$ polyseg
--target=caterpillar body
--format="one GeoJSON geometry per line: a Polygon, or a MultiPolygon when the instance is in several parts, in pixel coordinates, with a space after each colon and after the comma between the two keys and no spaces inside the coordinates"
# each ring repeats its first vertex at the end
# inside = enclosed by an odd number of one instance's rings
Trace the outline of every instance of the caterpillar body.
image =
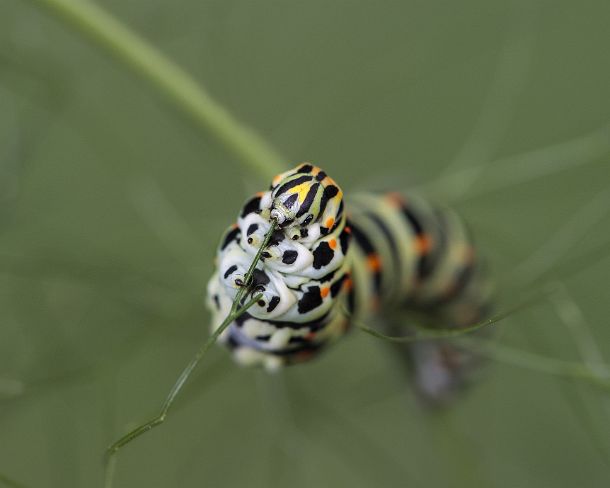
{"type": "MultiPolygon", "coordinates": [[[[384,320],[394,311],[416,312],[430,326],[465,327],[481,320],[490,312],[491,286],[465,226],[453,211],[434,207],[416,195],[392,193],[380,194],[356,194],[345,201],[340,187],[321,168],[305,163],[274,178],[268,191],[256,194],[245,203],[236,223],[227,229],[217,252],[217,268],[208,285],[208,305],[213,314],[212,328],[216,329],[228,314],[249,267],[273,221],[277,226],[254,271],[252,283],[243,301],[262,295],[255,305],[229,325],[220,338],[240,364],[261,365],[271,370],[310,359],[348,331],[355,320],[382,322],[385,331],[399,330],[400,326],[384,320]]],[[[477,360],[447,340],[398,345],[399,351],[409,364],[419,390],[430,400],[446,399],[464,382],[477,360]]]]}

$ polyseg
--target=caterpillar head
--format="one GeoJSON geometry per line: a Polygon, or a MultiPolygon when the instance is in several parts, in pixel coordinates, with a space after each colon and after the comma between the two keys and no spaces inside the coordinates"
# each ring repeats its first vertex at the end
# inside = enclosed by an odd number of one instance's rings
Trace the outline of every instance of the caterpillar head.
{"type": "Polygon", "coordinates": [[[319,223],[322,228],[322,234],[327,233],[339,219],[343,210],[342,201],[343,193],[333,180],[321,169],[305,162],[292,170],[278,175],[273,179],[267,205],[270,210],[270,218],[278,222],[279,227],[285,229],[290,239],[297,240],[302,237],[301,228],[306,228],[312,224],[319,223]]]}
{"type": "MultiPolygon", "coordinates": [[[[285,231],[280,229],[275,231],[262,254],[262,260],[265,265],[277,271],[284,273],[297,273],[311,266],[314,258],[310,250],[301,243],[290,239],[285,233],[285,231]]],[[[241,248],[246,251],[249,255],[254,256],[258,251],[269,229],[269,222],[258,214],[253,213],[240,220],[241,225],[246,231],[241,235],[240,244],[241,248]]]]}

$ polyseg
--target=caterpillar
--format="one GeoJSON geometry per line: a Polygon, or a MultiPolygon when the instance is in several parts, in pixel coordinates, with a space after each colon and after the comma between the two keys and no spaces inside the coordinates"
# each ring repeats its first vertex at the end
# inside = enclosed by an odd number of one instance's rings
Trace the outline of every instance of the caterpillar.
{"type": "MultiPolygon", "coordinates": [[[[363,193],[344,198],[343,191],[325,171],[307,162],[274,177],[268,191],[258,193],[246,201],[235,223],[226,230],[217,252],[215,272],[208,283],[207,304],[212,313],[212,330],[216,330],[227,315],[238,292],[245,284],[245,274],[274,221],[276,227],[254,270],[252,283],[242,302],[260,295],[260,299],[221,334],[220,341],[227,346],[238,363],[249,366],[261,365],[270,370],[310,360],[350,330],[355,320],[379,322],[386,331],[397,330],[406,325],[390,319],[395,312],[414,312],[426,325],[453,328],[466,327],[486,317],[491,311],[492,287],[465,225],[453,211],[433,206],[415,194],[385,193],[363,193]]],[[[476,357],[445,340],[398,345],[400,354],[409,364],[417,389],[430,401],[446,400],[465,382],[476,363],[476,357]]]]}

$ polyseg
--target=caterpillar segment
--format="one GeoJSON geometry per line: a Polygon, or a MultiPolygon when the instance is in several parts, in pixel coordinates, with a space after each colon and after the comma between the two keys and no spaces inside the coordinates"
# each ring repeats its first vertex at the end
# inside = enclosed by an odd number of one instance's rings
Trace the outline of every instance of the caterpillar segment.
{"type": "MultiPolygon", "coordinates": [[[[357,252],[352,264],[356,289],[364,282],[369,283],[366,292],[355,296],[364,302],[355,306],[371,322],[380,317],[384,333],[396,336],[404,335],[414,323],[429,328],[455,328],[468,327],[490,315],[493,290],[482,260],[477,257],[470,234],[461,219],[451,210],[434,207],[416,195],[391,193],[386,195],[363,194],[353,196],[349,203],[348,221],[355,236],[354,247],[360,247],[363,251],[357,252]],[[374,261],[369,256],[378,256],[374,261]],[[378,265],[370,266],[377,261],[378,265]]],[[[449,340],[436,340],[392,345],[401,360],[405,361],[421,398],[429,404],[440,405],[448,402],[470,381],[479,369],[480,359],[449,340]]]]}
{"type": "Polygon", "coordinates": [[[348,324],[346,313],[337,305],[348,278],[349,262],[346,257],[349,247],[350,234],[345,229],[342,193],[334,181],[318,168],[308,164],[304,164],[275,178],[269,190],[253,197],[246,202],[236,224],[227,229],[217,255],[218,268],[208,285],[209,305],[213,313],[213,325],[217,328],[229,312],[232,302],[243,283],[245,274],[270,227],[272,218],[278,222],[278,228],[274,233],[253,275],[253,288],[246,300],[258,294],[264,295],[248,312],[231,324],[221,338],[232,350],[237,361],[246,365],[261,364],[272,370],[284,365],[307,360],[343,333],[348,324]]]}
{"type": "MultiPolygon", "coordinates": [[[[217,252],[217,269],[208,284],[208,304],[213,316],[213,329],[217,328],[228,314],[235,296],[244,283],[246,273],[274,219],[278,225],[254,272],[252,286],[244,301],[262,293],[262,298],[243,315],[233,322],[220,337],[238,362],[245,365],[261,365],[271,370],[310,359],[348,331],[353,320],[386,324],[383,332],[405,335],[409,324],[388,319],[399,313],[415,313],[426,327],[466,327],[489,315],[492,290],[466,227],[453,211],[436,208],[416,195],[362,193],[351,196],[345,203],[341,189],[323,170],[309,163],[305,163],[274,178],[268,191],[253,196],[244,205],[236,223],[227,229],[217,252]]],[[[467,380],[476,362],[472,356],[448,341],[396,345],[400,357],[407,361],[416,386],[425,398],[437,403],[451,397],[467,380]]]]}

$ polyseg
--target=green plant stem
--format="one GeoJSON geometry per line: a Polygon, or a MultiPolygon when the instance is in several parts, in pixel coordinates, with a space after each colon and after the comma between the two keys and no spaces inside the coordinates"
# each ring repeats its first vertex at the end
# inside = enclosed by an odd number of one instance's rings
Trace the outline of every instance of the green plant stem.
{"type": "Polygon", "coordinates": [[[469,348],[474,352],[484,355],[493,360],[529,370],[557,376],[586,381],[610,393],[610,369],[605,365],[598,364],[598,368],[604,367],[605,375],[593,370],[586,364],[552,358],[510,347],[491,340],[471,337],[467,338],[463,337],[458,340],[459,344],[469,348]]]}
{"type": "MultiPolygon", "coordinates": [[[[399,343],[408,343],[426,340],[433,340],[447,338],[453,338],[470,334],[480,329],[491,326],[507,318],[516,312],[533,305],[537,303],[539,299],[537,295],[533,295],[520,303],[497,314],[489,318],[466,327],[446,329],[446,328],[427,327],[419,326],[414,322],[413,326],[416,330],[411,334],[403,336],[390,336],[368,326],[363,322],[353,318],[354,324],[362,331],[377,338],[390,342],[399,343]]],[[[345,309],[348,315],[347,309],[345,309]]]]}
{"type": "Polygon", "coordinates": [[[241,307],[237,306],[237,298],[229,314],[222,323],[209,337],[196,353],[180,375],[170,391],[161,409],[160,413],[149,421],[135,428],[120,438],[107,449],[106,454],[105,471],[106,475],[105,486],[109,488],[112,486],[112,480],[115,468],[115,461],[114,456],[124,446],[143,434],[160,425],[165,421],[167,415],[177,396],[192,373],[209,349],[217,340],[220,335],[233,321],[244,313],[262,297],[262,294],[258,294],[241,307]]]}
{"type": "Polygon", "coordinates": [[[31,0],[47,8],[61,20],[77,30],[100,47],[112,54],[114,58],[133,71],[157,90],[178,109],[191,118],[198,127],[210,133],[247,167],[267,179],[284,170],[283,160],[278,153],[252,130],[240,123],[185,71],[169,59],[158,50],[102,8],[89,0],[31,0]]]}
{"type": "Polygon", "coordinates": [[[112,488],[116,464],[116,455],[120,449],[143,434],[160,425],[165,421],[168,413],[176,398],[193,372],[210,348],[226,328],[236,319],[244,313],[261,298],[263,294],[258,294],[242,306],[243,298],[251,288],[254,270],[278,225],[276,220],[272,220],[271,225],[264,238],[262,243],[257,252],[244,277],[245,282],[236,295],[229,313],[222,323],[199,349],[177,379],[163,404],[159,414],[150,420],[127,433],[111,445],[106,452],[105,465],[104,488],[112,488]]]}
{"type": "Polygon", "coordinates": [[[507,346],[492,340],[469,336],[467,335],[484,327],[492,325],[509,316],[517,309],[529,304],[525,303],[515,308],[511,309],[486,320],[464,328],[456,329],[427,329],[423,327],[416,327],[416,333],[404,336],[389,336],[357,320],[353,321],[359,329],[376,338],[393,343],[411,343],[426,340],[434,340],[452,338],[459,345],[498,362],[542,373],[573,379],[585,381],[603,390],[610,392],[610,367],[602,363],[596,363],[594,368],[586,364],[547,357],[507,346]]]}
{"type": "Polygon", "coordinates": [[[376,338],[395,343],[410,343],[428,340],[433,340],[456,337],[471,333],[484,327],[490,326],[509,316],[511,312],[505,312],[501,314],[464,328],[444,329],[430,329],[422,327],[417,328],[416,332],[409,335],[401,336],[393,336],[387,335],[357,320],[354,321],[355,325],[364,332],[376,338]]]}

